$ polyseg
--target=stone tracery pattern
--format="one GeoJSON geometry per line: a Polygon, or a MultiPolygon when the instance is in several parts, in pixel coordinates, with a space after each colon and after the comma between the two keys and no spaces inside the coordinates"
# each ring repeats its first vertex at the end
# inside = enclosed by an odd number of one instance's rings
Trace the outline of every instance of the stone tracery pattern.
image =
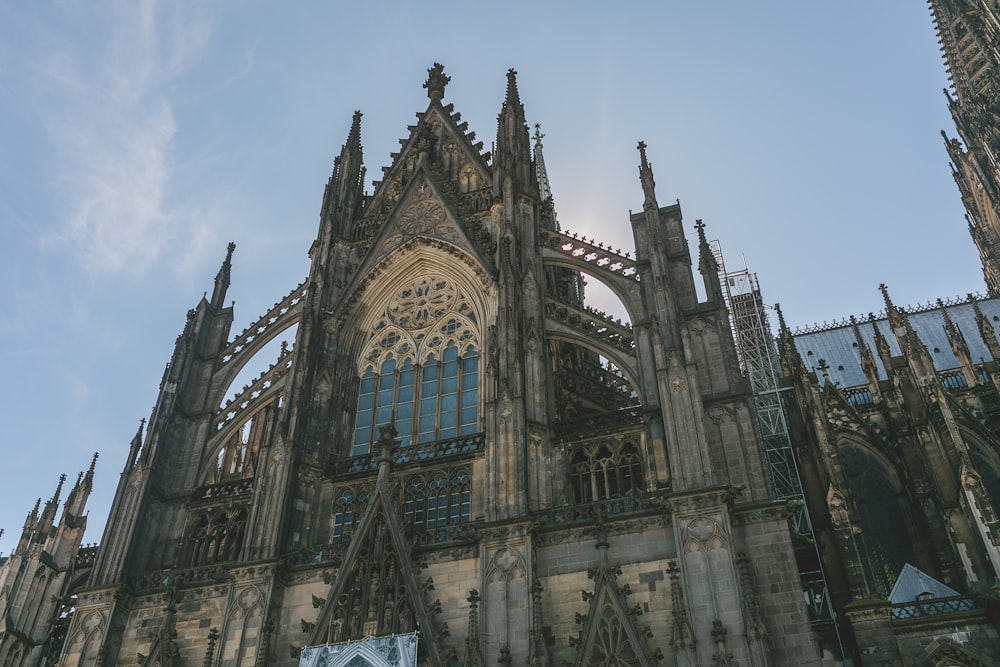
{"type": "Polygon", "coordinates": [[[368,341],[359,357],[358,370],[361,380],[355,425],[352,454],[359,455],[367,452],[375,436],[376,427],[393,421],[403,446],[476,433],[478,429],[478,392],[479,330],[473,305],[452,282],[442,276],[422,275],[391,296],[383,314],[371,328],[368,341]]]}

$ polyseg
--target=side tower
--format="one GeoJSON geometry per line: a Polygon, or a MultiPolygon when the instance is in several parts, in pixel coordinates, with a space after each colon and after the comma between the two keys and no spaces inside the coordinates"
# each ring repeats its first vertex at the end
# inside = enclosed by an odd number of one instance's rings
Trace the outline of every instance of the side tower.
{"type": "Polygon", "coordinates": [[[703,242],[699,262],[708,299],[699,301],[679,205],[658,206],[651,166],[639,144],[643,210],[630,216],[637,254],[567,232],[556,220],[537,132],[533,147],[513,70],[509,71],[491,156],[443,96],[449,78],[436,63],[424,84],[429,100],[369,196],[364,190],[360,111],[356,114],[325,191],[307,280],[243,333],[229,337],[232,309],[223,307],[232,248],[211,296],[193,310],[168,367],[149,427],[133,441],[90,589],[81,594],[64,664],[171,664],[239,665],[386,664],[416,647],[420,664],[625,664],[649,667],[662,658],[681,664],[819,664],[797,579],[785,505],[772,499],[754,430],[748,385],[739,373],[714,259],[703,242]],[[228,387],[249,358],[294,324],[295,341],[270,368],[223,405],[228,387]],[[624,323],[586,305],[583,275],[607,285],[631,320],[624,323]]]}
{"type": "Polygon", "coordinates": [[[970,232],[980,254],[986,285],[991,296],[1000,295],[1000,45],[1000,5],[994,0],[929,0],[952,84],[952,91],[945,91],[959,138],[949,138],[942,132],[952,163],[953,174],[961,193],[970,232]]]}
{"type": "Polygon", "coordinates": [[[87,522],[86,504],[92,489],[97,454],[86,472],[80,472],[64,504],[60,520],[56,519],[66,475],[61,476],[53,495],[42,507],[40,498],[25,521],[19,542],[10,557],[0,560],[0,664],[12,667],[29,667],[52,664],[60,654],[68,624],[73,614],[73,597],[89,574],[95,550],[91,548],[80,549],[87,522]]]}

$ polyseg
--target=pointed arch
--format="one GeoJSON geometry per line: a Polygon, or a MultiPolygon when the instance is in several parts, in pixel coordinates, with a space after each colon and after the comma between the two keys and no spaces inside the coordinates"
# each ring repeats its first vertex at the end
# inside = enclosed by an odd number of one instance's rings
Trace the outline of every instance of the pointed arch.
{"type": "Polygon", "coordinates": [[[229,606],[222,644],[219,650],[219,667],[239,667],[256,664],[256,658],[259,642],[253,640],[259,636],[261,629],[265,596],[257,586],[250,585],[240,591],[229,606]]]}
{"type": "Polygon", "coordinates": [[[439,266],[424,256],[401,263],[392,277],[374,285],[365,299],[368,306],[361,320],[360,350],[355,358],[359,380],[351,455],[366,454],[377,436],[377,427],[393,422],[398,432],[401,446],[451,439],[479,432],[479,367],[485,338],[483,314],[487,307],[482,290],[469,273],[439,266]]]}
{"type": "Polygon", "coordinates": [[[887,595],[905,562],[919,562],[913,531],[915,518],[911,516],[901,498],[904,490],[898,471],[882,452],[860,438],[842,434],[837,439],[837,451],[851,500],[867,550],[870,569],[887,595]]]}

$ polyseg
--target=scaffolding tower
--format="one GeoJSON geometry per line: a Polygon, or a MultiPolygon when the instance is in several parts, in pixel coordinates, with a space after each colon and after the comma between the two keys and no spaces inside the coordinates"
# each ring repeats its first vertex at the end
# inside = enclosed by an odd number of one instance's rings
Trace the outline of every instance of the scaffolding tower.
{"type": "Polygon", "coordinates": [[[786,501],[796,508],[790,520],[803,595],[814,629],[829,647],[843,656],[843,648],[808,510],[788,429],[779,385],[780,365],[775,340],[772,334],[757,277],[746,269],[727,272],[720,245],[716,239],[710,245],[719,269],[719,278],[726,303],[740,367],[751,386],[757,428],[774,497],[786,501]]]}

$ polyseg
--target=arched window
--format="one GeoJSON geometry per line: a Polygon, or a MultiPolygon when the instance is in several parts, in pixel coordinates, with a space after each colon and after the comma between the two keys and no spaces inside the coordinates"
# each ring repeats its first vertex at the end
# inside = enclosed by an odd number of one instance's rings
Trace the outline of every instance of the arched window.
{"type": "Polygon", "coordinates": [[[639,455],[633,443],[627,442],[618,443],[606,442],[590,443],[577,448],[571,455],[571,480],[576,503],[587,503],[607,499],[632,495],[643,490],[642,469],[639,455]]]}
{"type": "Polygon", "coordinates": [[[404,523],[414,531],[425,533],[424,542],[438,542],[448,539],[448,528],[459,524],[468,523],[471,519],[471,479],[467,469],[463,467],[454,470],[425,475],[419,474],[410,477],[405,481],[403,517],[404,523]]]}
{"type": "Polygon", "coordinates": [[[379,427],[393,422],[402,446],[470,435],[479,431],[479,352],[477,319],[469,302],[445,278],[428,277],[418,279],[395,295],[373,328],[359,363],[360,386],[352,445],[352,456],[366,454],[377,437],[379,427]]]}
{"type": "Polygon", "coordinates": [[[332,543],[336,544],[348,539],[362,518],[370,496],[370,488],[364,488],[359,491],[349,487],[341,490],[336,496],[332,526],[332,543]]]}
{"type": "Polygon", "coordinates": [[[898,492],[899,487],[890,476],[891,472],[874,456],[861,447],[848,445],[839,447],[839,456],[858,517],[873,574],[878,578],[876,585],[884,589],[883,594],[887,595],[904,564],[917,562],[912,542],[906,527],[910,522],[904,512],[898,492]]]}

